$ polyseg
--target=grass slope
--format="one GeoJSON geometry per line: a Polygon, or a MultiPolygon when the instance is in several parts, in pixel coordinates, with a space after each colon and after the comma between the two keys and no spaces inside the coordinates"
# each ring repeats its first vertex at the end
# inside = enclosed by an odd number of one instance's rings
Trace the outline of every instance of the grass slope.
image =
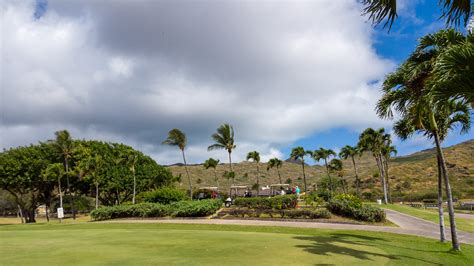
{"type": "Polygon", "coordinates": [[[53,225],[49,224],[0,226],[0,247],[2,258],[0,265],[50,265],[67,264],[84,265],[111,264],[115,265],[138,264],[248,265],[286,265],[290,264],[307,265],[327,265],[331,264],[344,265],[423,265],[428,264],[471,265],[474,260],[474,246],[462,245],[463,253],[451,253],[449,243],[442,244],[430,239],[384,233],[346,231],[342,230],[321,230],[297,228],[208,225],[140,224],[120,224],[90,223],[86,224],[73,224],[53,225]]]}
{"type": "MultiPolygon", "coordinates": [[[[388,204],[381,207],[393,210],[410,215],[426,220],[436,223],[439,222],[438,218],[438,214],[437,210],[420,209],[408,206],[396,204],[388,204]]],[[[455,214],[455,218],[457,229],[468,232],[474,233],[474,220],[470,219],[458,218],[455,214]]],[[[449,216],[446,210],[444,213],[445,226],[449,226],[449,216]]]]}
{"type": "MultiPolygon", "coordinates": [[[[416,194],[423,194],[436,191],[437,172],[434,148],[406,156],[392,158],[389,171],[393,197],[416,194]]],[[[452,187],[457,197],[462,198],[474,198],[474,139],[444,149],[452,187]]],[[[379,178],[373,175],[377,173],[375,161],[369,152],[356,160],[364,191],[372,192],[379,196],[381,195],[381,187],[379,178]]],[[[256,182],[256,164],[249,162],[243,162],[233,165],[237,176],[236,183],[251,185],[256,182]]],[[[190,174],[194,184],[198,186],[215,186],[213,170],[207,170],[201,165],[189,165],[190,174]]],[[[290,177],[292,184],[303,185],[301,165],[296,163],[284,162],[281,173],[283,183],[290,177]]],[[[321,177],[325,177],[326,173],[323,167],[317,165],[305,167],[308,185],[316,183],[321,177]]],[[[266,171],[267,163],[260,163],[261,185],[272,184],[279,182],[276,170],[266,171]]],[[[228,164],[220,164],[217,168],[221,186],[226,189],[230,186],[230,181],[222,177],[223,173],[229,170],[228,164]]],[[[351,161],[345,160],[344,165],[346,178],[350,185],[354,184],[353,166],[351,161]]],[[[168,168],[176,175],[182,174],[182,187],[187,188],[184,166],[174,165],[168,168]]]]}

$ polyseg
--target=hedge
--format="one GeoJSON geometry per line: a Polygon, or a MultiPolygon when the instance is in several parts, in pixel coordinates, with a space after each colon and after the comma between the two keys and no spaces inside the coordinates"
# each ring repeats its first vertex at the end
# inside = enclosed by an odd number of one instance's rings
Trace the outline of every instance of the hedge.
{"type": "Polygon", "coordinates": [[[238,198],[234,200],[234,205],[238,207],[246,207],[252,209],[258,209],[262,210],[269,209],[274,209],[278,210],[294,208],[296,207],[297,199],[296,195],[282,195],[280,196],[276,196],[269,198],[262,198],[258,197],[252,198],[238,198]]]}
{"type": "Polygon", "coordinates": [[[330,218],[331,215],[329,211],[325,209],[309,210],[311,209],[291,209],[281,210],[275,211],[270,209],[266,209],[258,211],[250,209],[242,208],[234,208],[229,211],[229,215],[235,216],[239,216],[243,218],[246,216],[249,217],[261,217],[262,214],[265,214],[273,218],[278,215],[282,218],[286,218],[284,217],[295,219],[301,218],[302,219],[313,219],[330,218]]]}
{"type": "Polygon", "coordinates": [[[346,194],[342,194],[336,196],[328,202],[327,207],[328,210],[333,213],[339,215],[356,219],[361,221],[376,222],[381,222],[385,220],[385,213],[382,209],[370,205],[364,204],[360,201],[360,199],[354,196],[346,194]]]}
{"type": "Polygon", "coordinates": [[[211,215],[217,211],[222,205],[222,200],[203,200],[201,201],[181,201],[166,205],[157,203],[141,203],[133,205],[124,205],[105,207],[100,208],[91,212],[91,218],[97,221],[118,218],[135,217],[139,218],[154,217],[163,217],[167,216],[180,217],[199,217],[211,215]]]}
{"type": "Polygon", "coordinates": [[[164,187],[153,190],[154,191],[145,192],[141,194],[140,195],[144,202],[160,203],[164,204],[168,204],[173,202],[177,202],[185,200],[188,200],[189,198],[185,191],[182,190],[177,188],[171,187],[164,187]]]}

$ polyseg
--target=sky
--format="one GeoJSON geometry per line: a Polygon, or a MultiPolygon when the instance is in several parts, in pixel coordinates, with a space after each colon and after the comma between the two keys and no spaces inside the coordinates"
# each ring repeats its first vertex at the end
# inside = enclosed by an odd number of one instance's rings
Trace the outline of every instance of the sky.
{"type": "MultiPolygon", "coordinates": [[[[0,148],[9,148],[52,139],[56,130],[68,129],[76,139],[95,139],[125,143],[149,155],[162,165],[182,162],[178,148],[161,145],[170,129],[179,128],[187,134],[188,144],[186,151],[188,163],[199,163],[212,156],[226,162],[226,151],[207,151],[207,147],[212,144],[211,135],[221,123],[233,124],[237,146],[232,161],[243,161],[248,151],[259,150],[263,162],[275,156],[285,160],[294,146],[302,146],[309,150],[326,147],[337,151],[346,144],[355,145],[362,130],[368,127],[383,127],[390,133],[393,121],[379,119],[374,110],[384,76],[394,70],[414,48],[419,37],[445,27],[434,0],[399,0],[399,17],[390,31],[382,27],[373,27],[361,13],[362,8],[357,1],[345,0],[291,1],[182,1],[120,0],[116,1],[80,0],[50,0],[24,1],[4,0],[1,6],[0,123],[0,148]]],[[[393,140],[401,156],[432,147],[432,143],[419,135],[403,142],[393,135],[393,140]]],[[[455,129],[444,143],[450,145],[474,138],[474,132],[462,135],[455,129]]]]}

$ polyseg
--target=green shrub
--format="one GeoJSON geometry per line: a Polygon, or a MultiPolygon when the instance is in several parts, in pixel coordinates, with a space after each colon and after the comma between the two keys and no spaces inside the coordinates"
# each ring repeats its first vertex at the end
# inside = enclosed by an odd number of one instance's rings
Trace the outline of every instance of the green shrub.
{"type": "Polygon", "coordinates": [[[184,191],[180,189],[172,187],[161,187],[163,188],[159,188],[152,191],[142,193],[141,196],[144,202],[160,203],[164,204],[168,204],[174,202],[182,201],[188,199],[187,193],[184,191]]]}
{"type": "Polygon", "coordinates": [[[314,192],[310,192],[302,196],[302,199],[305,201],[306,205],[314,206],[318,206],[322,204],[324,200],[320,196],[319,198],[318,193],[314,192]]]}
{"type": "Polygon", "coordinates": [[[294,208],[296,206],[297,200],[296,195],[283,195],[281,196],[276,196],[268,198],[262,198],[258,197],[252,198],[238,198],[234,200],[234,205],[240,207],[246,207],[252,209],[258,209],[262,210],[267,209],[273,209],[278,210],[294,208]]]}
{"type": "Polygon", "coordinates": [[[381,222],[385,220],[385,214],[383,210],[377,207],[369,205],[363,204],[358,197],[351,195],[345,194],[341,194],[336,196],[328,202],[327,207],[328,210],[333,213],[339,215],[352,218],[363,221],[374,222],[381,222]]]}
{"type": "Polygon", "coordinates": [[[166,205],[158,203],[141,203],[133,205],[123,205],[104,207],[92,211],[90,215],[93,220],[103,220],[119,218],[136,217],[142,218],[149,217],[163,217],[167,216],[184,217],[197,217],[206,216],[215,213],[222,205],[222,200],[203,200],[201,201],[181,201],[166,205]]]}
{"type": "Polygon", "coordinates": [[[199,217],[211,215],[221,208],[222,204],[222,200],[214,199],[206,199],[208,200],[194,201],[182,201],[173,203],[168,205],[171,212],[171,216],[180,217],[199,217]]]}

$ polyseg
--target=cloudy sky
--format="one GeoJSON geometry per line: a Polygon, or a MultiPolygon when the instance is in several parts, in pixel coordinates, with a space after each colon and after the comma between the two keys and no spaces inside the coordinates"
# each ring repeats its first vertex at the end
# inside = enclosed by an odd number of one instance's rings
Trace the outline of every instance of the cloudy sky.
{"type": "MultiPolygon", "coordinates": [[[[211,156],[226,161],[226,153],[220,151],[206,152],[211,142],[210,136],[221,123],[232,123],[236,133],[235,161],[242,161],[248,151],[259,150],[265,162],[270,157],[286,158],[292,146],[301,145],[310,150],[321,146],[336,149],[346,144],[354,145],[361,130],[367,127],[385,127],[390,130],[391,122],[380,120],[374,112],[374,105],[378,98],[380,81],[411,51],[418,37],[444,26],[436,19],[439,13],[430,1],[400,1],[400,19],[389,34],[385,29],[373,28],[362,15],[358,1],[342,0],[289,1],[131,1],[68,0],[15,1],[5,0],[1,7],[1,101],[0,148],[14,147],[52,138],[55,131],[67,128],[75,138],[100,139],[128,144],[150,155],[163,165],[181,161],[177,149],[160,145],[170,128],[178,128],[186,132],[189,140],[187,151],[189,162],[198,163],[211,156]]],[[[407,142],[395,140],[401,155],[431,146],[428,141],[417,137],[407,142]]],[[[473,132],[463,136],[453,135],[446,143],[453,144],[473,137],[473,132]]]]}

